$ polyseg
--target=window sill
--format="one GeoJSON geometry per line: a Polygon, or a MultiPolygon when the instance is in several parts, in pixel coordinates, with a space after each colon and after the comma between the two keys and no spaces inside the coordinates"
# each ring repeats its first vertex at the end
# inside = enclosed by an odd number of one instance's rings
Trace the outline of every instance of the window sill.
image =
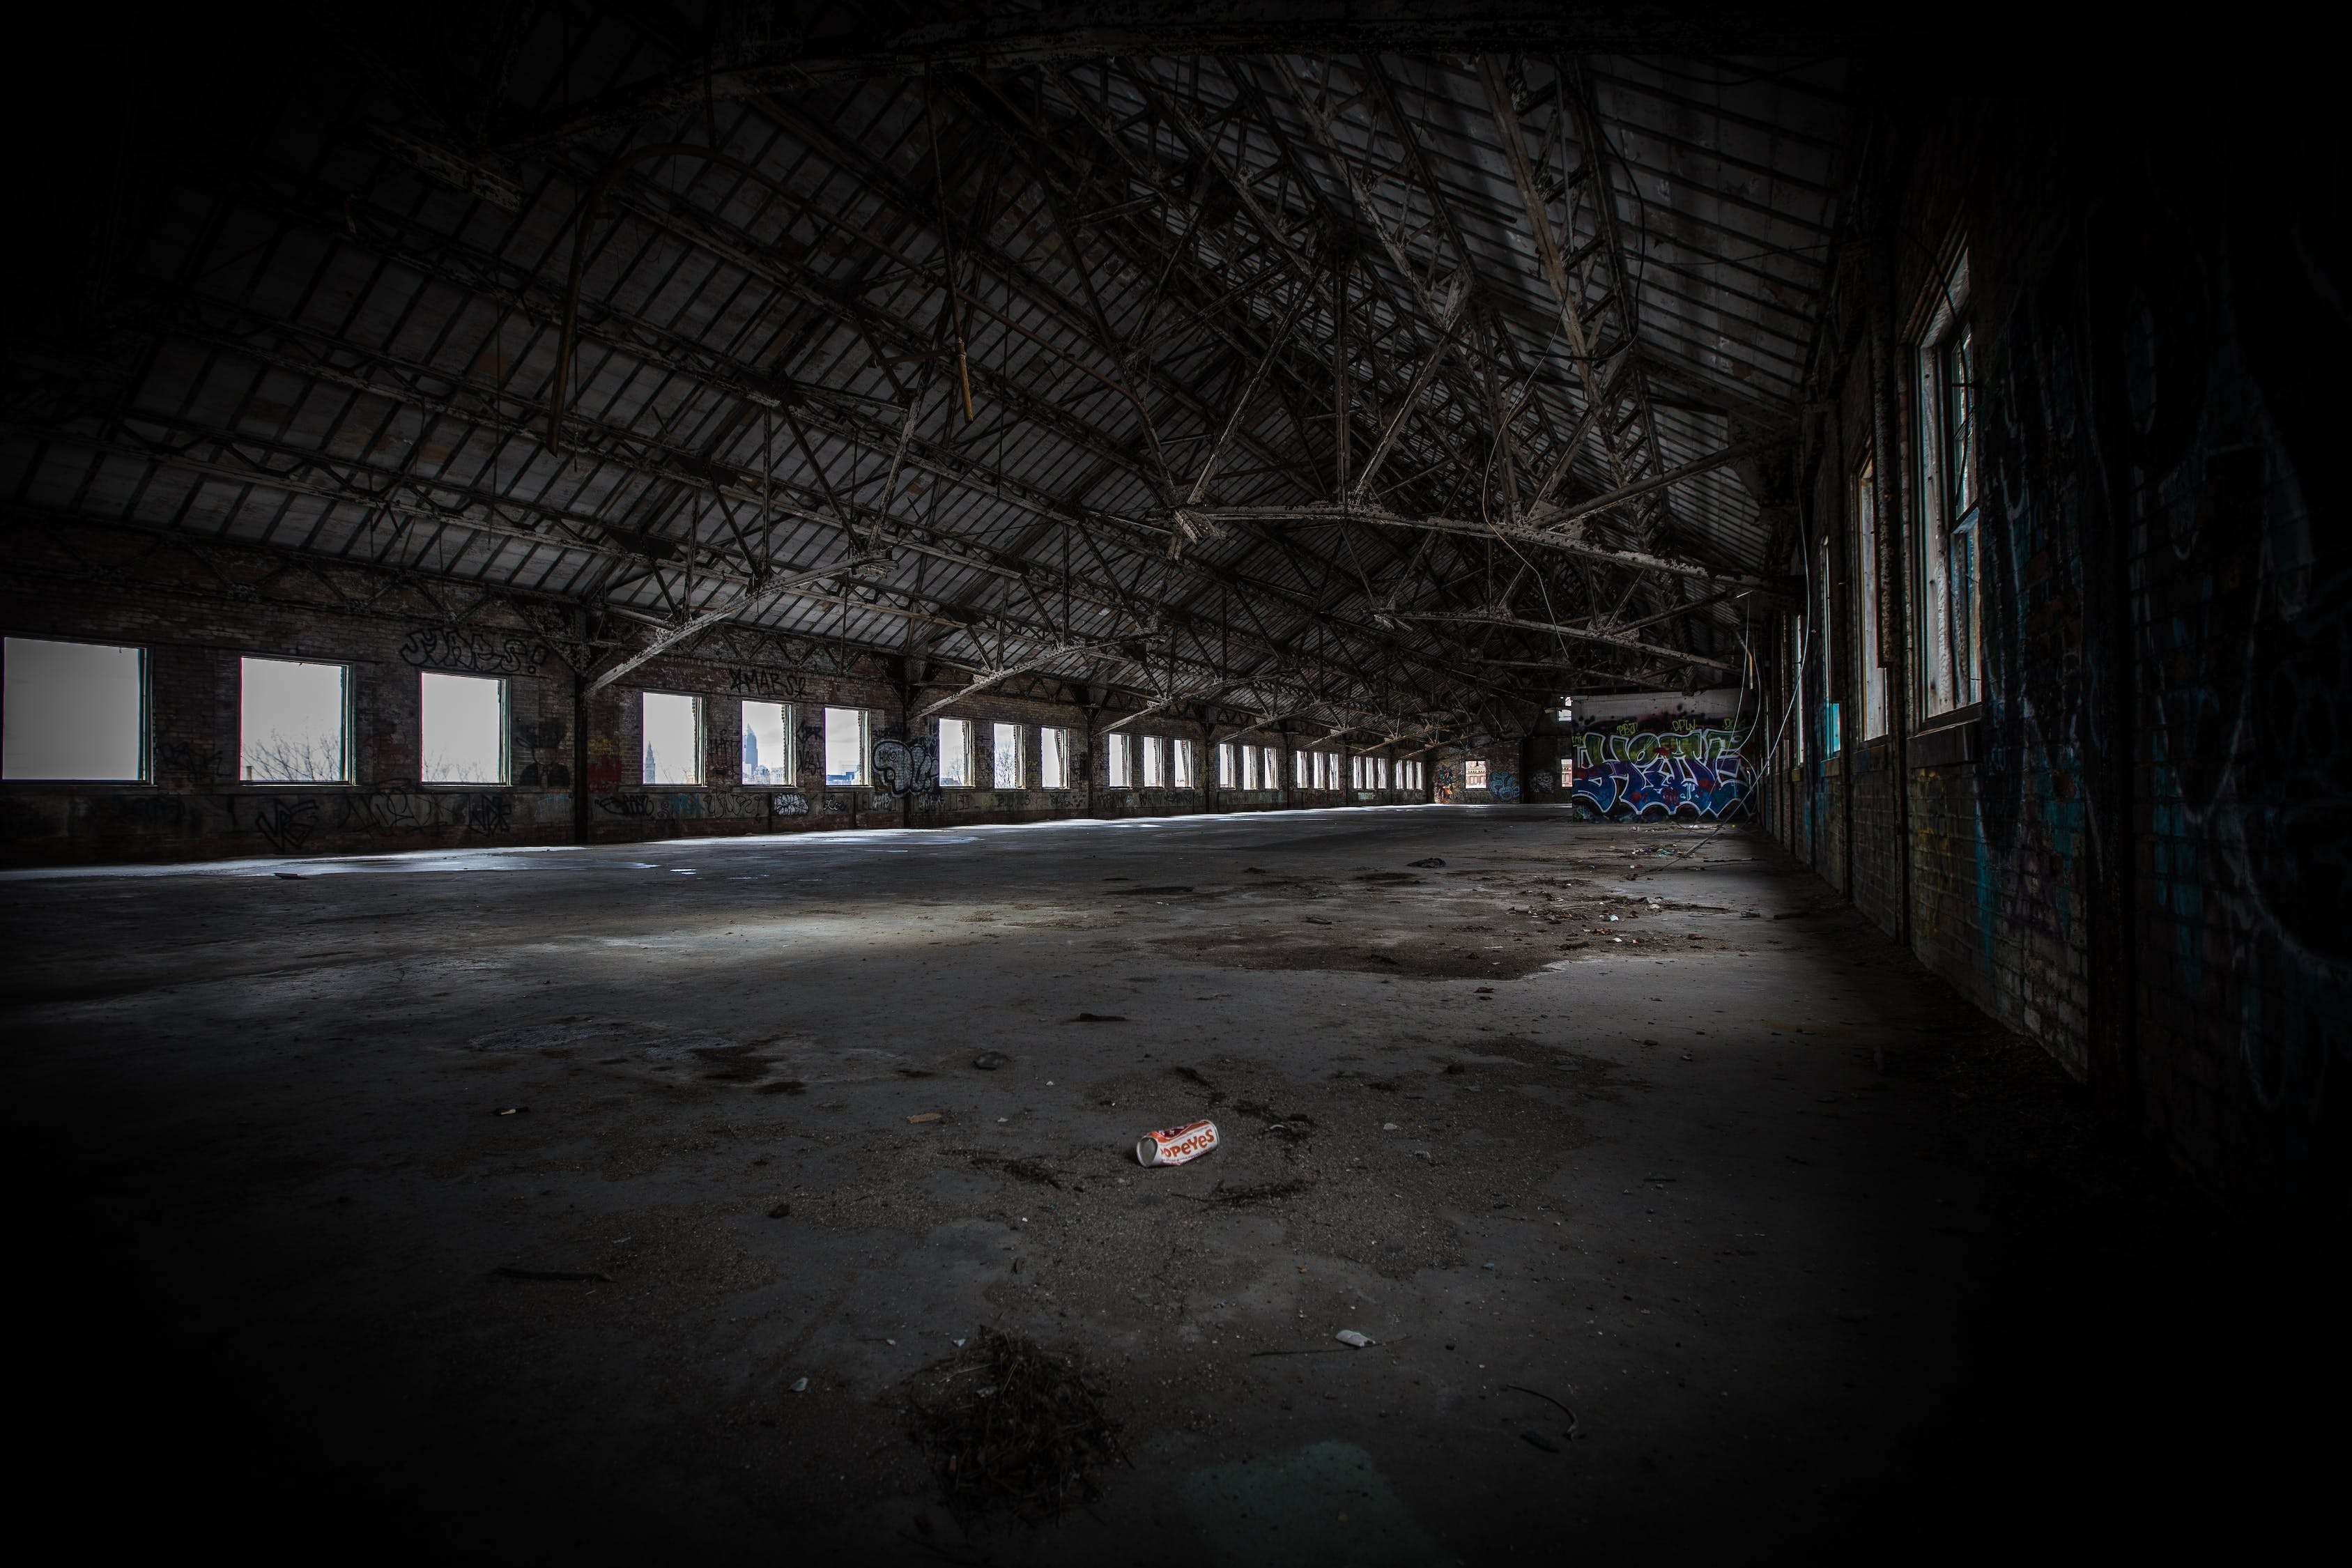
{"type": "Polygon", "coordinates": [[[1975,763],[1981,752],[1982,708],[1978,703],[1937,716],[1929,726],[1909,736],[1906,756],[1909,767],[1919,769],[1955,766],[1975,763]]]}

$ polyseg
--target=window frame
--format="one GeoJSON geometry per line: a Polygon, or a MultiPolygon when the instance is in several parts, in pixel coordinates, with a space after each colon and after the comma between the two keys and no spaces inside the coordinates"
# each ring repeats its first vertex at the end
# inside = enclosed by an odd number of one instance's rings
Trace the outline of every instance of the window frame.
{"type": "Polygon", "coordinates": [[[801,787],[798,750],[798,721],[797,704],[762,700],[745,700],[739,702],[739,742],[737,750],[737,781],[740,787],[761,789],[797,789],[801,787]],[[769,772],[781,771],[787,782],[781,784],[763,782],[756,783],[745,777],[742,771],[740,741],[751,732],[746,716],[754,706],[777,709],[781,715],[783,741],[783,768],[769,772]]]}
{"type": "Polygon", "coordinates": [[[1866,453],[1850,482],[1853,597],[1861,692],[1861,739],[1865,742],[1883,738],[1889,731],[1892,705],[1887,682],[1886,649],[1882,636],[1880,563],[1883,557],[1873,454],[1866,453]]]}
{"type": "Polygon", "coordinates": [[[311,658],[293,658],[241,653],[238,658],[237,742],[237,784],[240,787],[273,789],[350,789],[357,784],[354,667],[348,661],[311,658]],[[342,777],[326,780],[255,779],[246,776],[247,735],[246,731],[247,667],[254,664],[302,665],[335,668],[341,674],[341,703],[342,777]]]}
{"type": "Polygon", "coordinates": [[[1162,739],[1157,736],[1145,735],[1137,737],[1140,757],[1139,787],[1149,789],[1163,789],[1167,787],[1167,769],[1162,739]]]}
{"type": "Polygon", "coordinates": [[[971,721],[950,717],[941,717],[934,720],[935,773],[940,789],[970,789],[977,787],[974,779],[973,724],[971,721]],[[956,737],[954,747],[958,755],[955,778],[950,778],[950,725],[956,737]]]}
{"type": "MultiPolygon", "coordinates": [[[[136,658],[137,772],[133,776],[95,777],[37,777],[30,775],[0,778],[0,784],[15,788],[43,788],[60,785],[84,786],[149,787],[155,786],[152,653],[145,645],[127,645],[78,638],[0,636],[0,667],[5,667],[6,643],[38,644],[130,652],[136,658]]],[[[0,702],[5,702],[5,673],[0,673],[0,702]]],[[[5,773],[5,755],[0,755],[0,773],[5,773]]],[[[5,742],[0,742],[0,752],[5,752],[5,742]]]]}
{"type": "Polygon", "coordinates": [[[661,689],[640,689],[638,779],[641,787],[647,789],[693,789],[709,787],[707,719],[704,694],[673,691],[661,689]],[[647,704],[655,698],[683,700],[690,704],[695,742],[693,778],[689,782],[660,781],[648,777],[646,765],[647,704]]]}
{"type": "Polygon", "coordinates": [[[819,764],[820,777],[825,787],[833,789],[871,788],[872,711],[863,708],[825,705],[821,708],[824,751],[819,764]],[[849,781],[836,781],[831,776],[832,728],[831,716],[835,713],[854,715],[856,724],[857,746],[855,769],[849,781]]]}
{"type": "Polygon", "coordinates": [[[1133,771],[1129,744],[1132,737],[1123,731],[1114,731],[1105,737],[1105,787],[1116,789],[1130,788],[1133,771]]]}
{"type": "Polygon", "coordinates": [[[1022,724],[992,721],[990,728],[991,790],[1026,790],[1027,765],[1022,724]],[[1005,778],[1003,765],[1006,753],[1004,742],[1008,732],[1011,738],[1012,774],[1010,779],[1005,778]]]}
{"type": "Polygon", "coordinates": [[[1912,469],[1917,526],[1906,551],[1915,585],[1909,618],[1910,688],[1914,728],[1927,728],[1980,701],[1983,672],[1981,613],[1982,410],[1975,382],[1982,347],[1974,341],[1969,259],[1966,246],[1957,245],[1920,304],[1921,326],[1910,336],[1912,469]],[[1965,575],[1955,564],[1965,558],[1965,575]]]}
{"type": "Polygon", "coordinates": [[[1038,788],[1051,790],[1066,790],[1071,787],[1070,731],[1066,726],[1040,726],[1038,731],[1038,788]]]}
{"type": "Polygon", "coordinates": [[[1188,792],[1197,787],[1192,758],[1193,742],[1187,739],[1177,738],[1170,740],[1170,788],[1188,792]]]}
{"type": "Polygon", "coordinates": [[[1465,758],[1463,766],[1463,788],[1465,792],[1473,789],[1484,791],[1489,789],[1490,771],[1488,761],[1484,758],[1465,758]],[[1471,778],[1474,768],[1476,773],[1475,782],[1471,778]]]}
{"type": "Polygon", "coordinates": [[[477,676],[458,672],[419,669],[417,721],[417,764],[420,787],[440,789],[512,788],[513,721],[511,680],[504,676],[477,676]],[[460,780],[436,780],[426,777],[427,758],[425,700],[428,682],[435,679],[488,681],[499,687],[498,724],[498,778],[493,782],[460,780]]]}

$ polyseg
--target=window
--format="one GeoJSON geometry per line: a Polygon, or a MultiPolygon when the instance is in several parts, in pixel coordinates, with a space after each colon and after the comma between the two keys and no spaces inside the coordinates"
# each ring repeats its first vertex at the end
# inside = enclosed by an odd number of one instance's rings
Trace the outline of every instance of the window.
{"type": "Polygon", "coordinates": [[[1360,753],[1350,758],[1350,787],[1360,789],[1363,786],[1365,759],[1360,753]]]}
{"type": "Polygon", "coordinates": [[[1242,789],[1255,791],[1261,787],[1261,764],[1259,749],[1255,746],[1245,745],[1240,748],[1242,770],[1242,789]]]}
{"type": "MultiPolygon", "coordinates": [[[[1835,682],[1836,658],[1835,622],[1832,611],[1833,590],[1831,574],[1832,558],[1831,541],[1825,532],[1820,546],[1816,576],[1816,599],[1819,608],[1818,619],[1822,663],[1821,686],[1824,700],[1833,710],[1838,691],[1835,682]]],[[[1835,741],[1827,742],[1827,752],[1833,755],[1839,748],[1835,741]]]]}
{"type": "Polygon", "coordinates": [[[1488,786],[1488,764],[1484,759],[1468,759],[1464,763],[1463,778],[1463,787],[1466,790],[1486,790],[1488,786]]]}
{"type": "Polygon", "coordinates": [[[1920,339],[1916,356],[1919,531],[1912,550],[1919,585],[1915,644],[1919,649],[1914,691],[1924,717],[1978,700],[1981,658],[1979,530],[1979,468],[1972,328],[1968,319],[1969,266],[1964,254],[1946,279],[1920,339]]]}
{"type": "Polygon", "coordinates": [[[1280,752],[1278,747],[1267,746],[1261,749],[1261,764],[1260,776],[1263,781],[1262,787],[1268,790],[1277,790],[1281,788],[1280,752]]]}
{"type": "Polygon", "coordinates": [[[741,783],[749,786],[790,787],[797,784],[797,769],[793,741],[793,718],[791,708],[784,704],[748,701],[741,703],[741,783]]]}
{"type": "Polygon", "coordinates": [[[1163,760],[1164,743],[1160,737],[1139,737],[1138,743],[1141,752],[1141,784],[1148,788],[1163,787],[1165,783],[1163,760]]]}
{"type": "Polygon", "coordinates": [[[240,727],[240,777],[247,783],[349,783],[349,669],[343,665],[246,658],[241,660],[240,727]]]}
{"type": "MultiPolygon", "coordinates": [[[[1807,616],[1799,615],[1792,618],[1790,667],[1791,683],[1801,716],[1804,710],[1804,664],[1810,646],[1807,640],[1807,616]]],[[[1807,736],[1810,725],[1800,721],[1794,726],[1793,762],[1801,767],[1808,760],[1807,736]]]]}
{"type": "Polygon", "coordinates": [[[1565,793],[1571,790],[1574,783],[1574,760],[1570,757],[1562,757],[1559,763],[1559,786],[1561,792],[1565,793]]]}
{"type": "Polygon", "coordinates": [[[942,719],[938,721],[938,781],[941,787],[971,787],[973,770],[971,723],[962,720],[942,719]]]}
{"type": "Polygon", "coordinates": [[[1171,785],[1178,789],[1190,789],[1194,786],[1193,769],[1193,742],[1187,740],[1175,740],[1171,742],[1171,785]]]}
{"type": "Polygon", "coordinates": [[[1114,733],[1107,736],[1107,784],[1113,788],[1129,786],[1131,775],[1130,744],[1133,738],[1124,733],[1114,733]]]}
{"type": "Polygon", "coordinates": [[[868,783],[867,715],[865,710],[827,707],[824,710],[824,781],[829,785],[863,786],[868,783]]]}
{"type": "Polygon", "coordinates": [[[1417,791],[1423,789],[1423,773],[1424,763],[1418,760],[1404,764],[1410,773],[1404,787],[1417,791]]]}
{"type": "Polygon", "coordinates": [[[1040,730],[1040,786],[1048,789],[1064,789],[1069,786],[1069,762],[1068,730],[1060,728],[1046,727],[1040,730]]]}
{"type": "Polygon", "coordinates": [[[1235,746],[1230,742],[1222,742],[1217,745],[1218,784],[1220,788],[1238,788],[1236,769],[1235,746]]]}
{"type": "Polygon", "coordinates": [[[425,784],[504,784],[509,777],[507,683],[504,679],[426,672],[421,676],[420,707],[421,778],[425,784]]]}
{"type": "Polygon", "coordinates": [[[992,726],[992,786],[1002,791],[1025,788],[1020,727],[1013,724],[997,723],[992,726]]]}
{"type": "Polygon", "coordinates": [[[1861,656],[1864,739],[1873,739],[1886,733],[1889,722],[1885,647],[1881,635],[1879,574],[1881,544],[1871,461],[1866,458],[1853,479],[1853,493],[1854,579],[1857,584],[1856,614],[1861,656]]]}
{"type": "Polygon", "coordinates": [[[642,782],[649,785],[699,785],[702,782],[700,700],[692,696],[646,691],[642,706],[642,782]]]}
{"type": "Polygon", "coordinates": [[[145,655],[140,648],[8,637],[5,643],[5,694],[1,696],[0,775],[9,779],[140,782],[147,776],[145,655]]]}

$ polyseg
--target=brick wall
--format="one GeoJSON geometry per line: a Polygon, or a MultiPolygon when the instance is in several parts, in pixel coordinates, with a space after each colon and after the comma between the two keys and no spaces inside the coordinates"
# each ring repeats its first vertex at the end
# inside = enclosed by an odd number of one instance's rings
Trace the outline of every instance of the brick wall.
{"type": "MultiPolygon", "coordinates": [[[[2291,1211],[2340,1212],[2347,1196],[2346,1086],[2352,1056],[2352,940],[2334,904],[2352,873],[2341,778],[2352,775],[2352,532],[2336,459],[2333,382],[2352,336],[2320,283],[2289,228],[2310,197],[2278,160],[2236,156],[2155,108],[2197,74],[2182,62],[2149,58],[2117,68],[2134,91],[2035,106],[1919,106],[1864,178],[1862,226],[1884,235],[1879,251],[1842,273],[1823,381],[1842,393],[1808,442],[1843,459],[1857,411],[1851,389],[1879,336],[1898,446],[1877,460],[1915,479],[1903,318],[1951,234],[1969,247],[1983,460],[1981,701],[1947,715],[1913,716],[1905,682],[1895,738],[1798,771],[1766,822],[1834,889],[1851,864],[1851,900],[1985,1012],[2045,1046],[2105,1110],[2215,1186],[2291,1211]]],[[[2311,89],[2293,70],[2213,112],[2272,147],[2305,144],[2311,89]]],[[[1849,521],[1817,485],[1797,548],[1813,550],[1849,521]]],[[[1808,683],[1803,697],[1816,741],[1827,701],[1857,710],[1849,675],[1808,683]]],[[[1897,605],[1914,629],[1920,606],[1907,553],[1897,605]]],[[[1838,624],[1840,667],[1853,669],[1853,626],[1838,624]]]]}

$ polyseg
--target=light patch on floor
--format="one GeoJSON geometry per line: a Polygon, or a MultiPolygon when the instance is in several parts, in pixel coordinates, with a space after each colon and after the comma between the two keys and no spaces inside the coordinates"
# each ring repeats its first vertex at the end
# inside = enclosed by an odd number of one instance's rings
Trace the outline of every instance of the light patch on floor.
{"type": "Polygon", "coordinates": [[[1427,1536],[1361,1447],[1328,1440],[1272,1458],[1255,1458],[1192,1471],[1179,1487],[1180,1496],[1216,1568],[1433,1568],[1456,1562],[1427,1536]]]}

